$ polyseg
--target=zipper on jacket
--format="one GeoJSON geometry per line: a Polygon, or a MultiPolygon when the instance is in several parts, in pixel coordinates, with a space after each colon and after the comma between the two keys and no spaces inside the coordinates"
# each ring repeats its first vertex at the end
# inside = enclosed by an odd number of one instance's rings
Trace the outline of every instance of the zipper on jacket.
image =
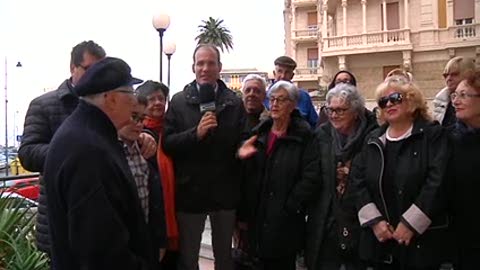
{"type": "Polygon", "coordinates": [[[380,196],[382,200],[383,205],[385,210],[385,214],[388,222],[390,222],[389,213],[388,215],[388,210],[384,196],[383,191],[382,184],[383,180],[384,166],[384,155],[382,149],[382,148],[377,142],[373,141],[369,142],[368,143],[368,144],[372,144],[376,146],[378,149],[380,153],[381,157],[381,171],[378,183],[379,183],[379,188],[380,196]]]}

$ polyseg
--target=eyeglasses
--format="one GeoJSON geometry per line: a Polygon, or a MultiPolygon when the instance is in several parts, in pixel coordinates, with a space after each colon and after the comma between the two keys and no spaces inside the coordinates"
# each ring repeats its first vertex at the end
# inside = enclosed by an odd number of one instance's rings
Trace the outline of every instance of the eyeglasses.
{"type": "Polygon", "coordinates": [[[394,105],[401,104],[403,100],[403,95],[400,93],[396,92],[384,97],[382,97],[380,98],[377,103],[378,103],[378,106],[382,109],[386,108],[388,103],[389,102],[394,105]]]}
{"type": "Polygon", "coordinates": [[[348,84],[352,84],[350,80],[348,79],[343,79],[339,80],[335,80],[335,84],[343,83],[348,84]]]}
{"type": "Polygon", "coordinates": [[[467,98],[480,97],[480,94],[472,94],[464,92],[454,92],[450,94],[450,97],[451,101],[456,100],[454,99],[459,98],[461,100],[463,100],[467,98]]]}
{"type": "Polygon", "coordinates": [[[449,73],[445,73],[441,75],[446,79],[449,75],[453,77],[457,76],[461,73],[457,72],[453,72],[449,73]]]}
{"type": "Polygon", "coordinates": [[[288,101],[291,100],[287,97],[270,97],[269,99],[269,103],[274,105],[275,101],[279,104],[283,104],[288,101]]]}
{"type": "Polygon", "coordinates": [[[136,113],[132,113],[131,118],[131,120],[137,124],[143,122],[144,118],[145,120],[145,115],[140,114],[136,113]]]}
{"type": "Polygon", "coordinates": [[[330,116],[334,113],[338,116],[342,116],[344,115],[346,111],[350,110],[350,108],[336,108],[326,107],[325,109],[326,113],[330,116]]]}

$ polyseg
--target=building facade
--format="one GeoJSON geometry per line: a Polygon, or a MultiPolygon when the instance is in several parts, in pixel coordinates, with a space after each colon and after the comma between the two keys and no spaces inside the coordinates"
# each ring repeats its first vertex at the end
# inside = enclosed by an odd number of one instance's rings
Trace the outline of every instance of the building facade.
{"type": "Polygon", "coordinates": [[[285,0],[284,12],[286,37],[285,41],[286,53],[295,59],[299,66],[296,72],[296,82],[307,89],[316,89],[315,84],[325,87],[338,70],[348,70],[354,73],[357,78],[359,88],[368,101],[372,101],[376,86],[381,82],[389,71],[395,68],[402,68],[412,73],[416,82],[430,100],[444,85],[442,74],[446,62],[454,56],[464,56],[475,57],[480,64],[480,0],[285,0]]]}
{"type": "Polygon", "coordinates": [[[269,82],[268,73],[266,72],[259,71],[255,68],[247,68],[245,69],[225,69],[221,71],[220,75],[220,79],[225,82],[227,86],[231,89],[235,91],[241,91],[241,85],[243,80],[247,75],[252,74],[256,74],[262,76],[267,82],[268,83],[269,82]]]}

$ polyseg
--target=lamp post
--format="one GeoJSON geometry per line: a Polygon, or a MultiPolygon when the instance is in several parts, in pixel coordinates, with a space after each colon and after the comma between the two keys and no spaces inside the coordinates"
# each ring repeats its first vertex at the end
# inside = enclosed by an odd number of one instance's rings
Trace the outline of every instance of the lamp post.
{"type": "MultiPolygon", "coordinates": [[[[8,83],[7,85],[8,77],[7,67],[8,67],[7,57],[5,57],[4,75],[5,77],[4,83],[5,105],[5,146],[4,153],[5,151],[6,170],[6,174],[8,177],[8,83]]],[[[18,61],[16,67],[22,67],[22,64],[18,61]]]]}
{"type": "Polygon", "coordinates": [[[175,53],[176,49],[176,45],[174,42],[170,42],[168,43],[167,43],[163,51],[167,57],[168,62],[167,79],[167,84],[169,88],[170,86],[170,64],[171,56],[175,53]]]}
{"type": "Polygon", "coordinates": [[[170,23],[170,19],[169,15],[161,13],[160,14],[154,15],[152,20],[152,24],[155,29],[159,32],[160,42],[160,70],[159,75],[160,81],[162,81],[162,61],[163,41],[163,35],[167,28],[169,27],[170,23]]]}

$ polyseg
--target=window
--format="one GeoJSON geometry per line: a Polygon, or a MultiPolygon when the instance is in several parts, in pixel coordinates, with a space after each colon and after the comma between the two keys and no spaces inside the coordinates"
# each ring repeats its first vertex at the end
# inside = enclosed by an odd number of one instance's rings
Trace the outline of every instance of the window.
{"type": "Polygon", "coordinates": [[[317,12],[308,12],[307,15],[307,25],[308,29],[317,29],[318,22],[317,17],[317,12]]]}
{"type": "Polygon", "coordinates": [[[318,63],[318,48],[316,47],[314,48],[308,48],[307,51],[307,67],[310,68],[310,72],[311,74],[315,74],[317,73],[318,63]]]}
{"type": "Polygon", "coordinates": [[[446,28],[447,26],[447,19],[446,4],[446,0],[438,0],[438,20],[439,28],[446,28]]]}

